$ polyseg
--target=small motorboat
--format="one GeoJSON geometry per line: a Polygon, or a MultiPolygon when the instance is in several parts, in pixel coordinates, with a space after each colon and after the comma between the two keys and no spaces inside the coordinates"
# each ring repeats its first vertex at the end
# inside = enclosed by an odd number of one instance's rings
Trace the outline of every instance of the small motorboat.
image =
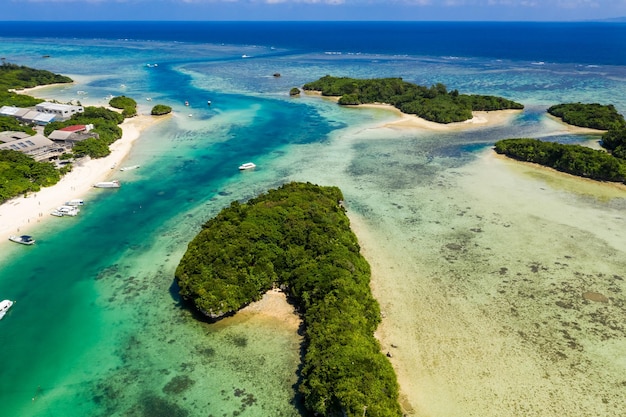
{"type": "Polygon", "coordinates": [[[65,206],[80,206],[84,205],[84,200],[82,199],[74,199],[67,201],[65,204],[65,206]]]}
{"type": "Polygon", "coordinates": [[[3,318],[10,308],[14,303],[13,301],[9,300],[4,300],[0,302],[0,320],[3,318]]]}
{"type": "Polygon", "coordinates": [[[59,207],[50,213],[53,215],[58,217],[69,216],[76,216],[80,211],[81,210],[77,207],[79,206],[71,205],[65,205],[59,207]]]}
{"type": "Polygon", "coordinates": [[[32,245],[36,242],[35,241],[32,237],[33,236],[26,235],[16,236],[18,235],[13,235],[9,237],[9,240],[14,242],[17,243],[25,245],[32,245]]]}
{"type": "Polygon", "coordinates": [[[114,181],[109,181],[99,182],[95,184],[94,183],[94,187],[99,188],[119,188],[121,185],[119,181],[117,180],[112,180],[114,181]]]}
{"type": "Polygon", "coordinates": [[[239,170],[247,170],[255,168],[256,166],[255,164],[251,162],[247,162],[239,166],[239,170]]]}

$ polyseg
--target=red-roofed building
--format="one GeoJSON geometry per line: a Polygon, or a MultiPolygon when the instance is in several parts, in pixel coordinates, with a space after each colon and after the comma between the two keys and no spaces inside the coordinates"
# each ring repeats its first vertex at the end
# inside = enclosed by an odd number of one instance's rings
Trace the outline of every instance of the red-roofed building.
{"type": "Polygon", "coordinates": [[[73,132],[71,133],[81,132],[86,130],[86,126],[84,125],[71,125],[73,126],[69,126],[59,129],[58,130],[66,132],[73,132]]]}

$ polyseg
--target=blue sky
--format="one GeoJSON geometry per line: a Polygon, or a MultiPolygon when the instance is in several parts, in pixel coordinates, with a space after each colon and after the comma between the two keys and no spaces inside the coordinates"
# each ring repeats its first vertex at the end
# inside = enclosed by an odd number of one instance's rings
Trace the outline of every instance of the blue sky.
{"type": "Polygon", "coordinates": [[[617,18],[626,16],[626,0],[0,0],[0,20],[217,20],[406,20],[533,21],[562,21],[617,18]]]}

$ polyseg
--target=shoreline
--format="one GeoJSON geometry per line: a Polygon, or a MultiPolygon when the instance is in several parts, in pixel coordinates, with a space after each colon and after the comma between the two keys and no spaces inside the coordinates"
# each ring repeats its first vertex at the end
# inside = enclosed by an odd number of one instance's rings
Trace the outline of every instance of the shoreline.
{"type": "MultiPolygon", "coordinates": [[[[350,108],[366,108],[384,110],[393,113],[398,119],[377,126],[374,128],[388,128],[398,130],[422,129],[432,131],[449,132],[486,127],[490,127],[508,123],[513,117],[525,111],[512,109],[489,111],[472,111],[472,119],[460,122],[455,122],[446,124],[429,121],[413,114],[408,114],[389,104],[379,103],[365,103],[367,104],[349,105],[343,107],[350,108]]],[[[304,91],[305,95],[320,97],[337,103],[340,97],[334,96],[322,96],[321,92],[313,91],[304,91]]]]}
{"type": "Polygon", "coordinates": [[[14,198],[0,205],[0,234],[4,236],[7,243],[9,235],[30,233],[35,227],[52,218],[50,212],[70,199],[84,198],[93,187],[94,183],[107,179],[117,172],[113,167],[117,167],[128,155],[135,140],[139,138],[144,130],[165,119],[149,115],[139,115],[123,121],[119,126],[122,128],[122,137],[110,145],[111,154],[103,158],[95,159],[85,158],[74,165],[72,171],[63,176],[59,182],[52,186],[43,188],[38,192],[14,198]]]}
{"type": "Polygon", "coordinates": [[[515,110],[477,111],[472,112],[473,118],[462,122],[456,122],[445,124],[429,121],[412,114],[407,114],[392,106],[387,104],[364,104],[353,107],[361,107],[385,110],[395,113],[399,118],[393,121],[385,123],[379,127],[399,130],[420,129],[435,131],[450,132],[477,128],[490,127],[507,123],[515,116],[522,113],[524,110],[515,110]]]}

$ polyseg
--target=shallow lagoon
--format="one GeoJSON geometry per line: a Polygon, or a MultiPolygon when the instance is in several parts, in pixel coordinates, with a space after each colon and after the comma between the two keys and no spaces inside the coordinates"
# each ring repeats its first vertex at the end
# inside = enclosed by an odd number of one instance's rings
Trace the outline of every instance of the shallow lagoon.
{"type": "Polygon", "coordinates": [[[294,399],[300,339],[294,330],[252,314],[212,325],[199,322],[180,306],[172,280],[176,264],[201,224],[233,200],[243,200],[293,179],[340,187],[373,274],[373,289],[385,314],[379,333],[404,388],[403,402],[411,414],[423,416],[621,416],[626,407],[622,396],[626,334],[619,318],[624,316],[624,265],[626,191],[495,158],[489,148],[497,138],[526,136],[547,137],[570,143],[596,141],[598,137],[574,135],[542,113],[548,105],[566,100],[611,102],[626,113],[623,67],[599,67],[472,58],[294,53],[228,45],[178,44],[105,40],[18,40],[0,45],[1,55],[28,65],[75,76],[80,85],[43,89],[40,94],[63,101],[79,98],[85,104],[104,104],[106,95],[127,95],[136,99],[144,113],[157,101],[174,106],[175,117],[143,133],[126,162],[142,168],[123,173],[122,189],[94,191],[79,218],[47,221],[37,229],[38,244],[33,249],[6,245],[0,281],[1,296],[19,301],[0,324],[2,338],[0,395],[4,410],[13,415],[125,415],[136,416],[299,415],[294,399]],[[396,117],[391,112],[375,109],[345,109],[319,97],[288,98],[288,89],[327,74],[356,76],[398,76],[422,84],[442,82],[462,91],[502,95],[525,103],[526,110],[505,125],[462,132],[440,133],[381,127],[396,117]],[[239,173],[236,166],[251,159],[259,166],[254,171],[239,173]],[[608,296],[608,304],[582,298],[587,291],[608,296]],[[53,57],[42,61],[41,50],[53,57]],[[240,59],[244,51],[254,59],[240,59]]]}

